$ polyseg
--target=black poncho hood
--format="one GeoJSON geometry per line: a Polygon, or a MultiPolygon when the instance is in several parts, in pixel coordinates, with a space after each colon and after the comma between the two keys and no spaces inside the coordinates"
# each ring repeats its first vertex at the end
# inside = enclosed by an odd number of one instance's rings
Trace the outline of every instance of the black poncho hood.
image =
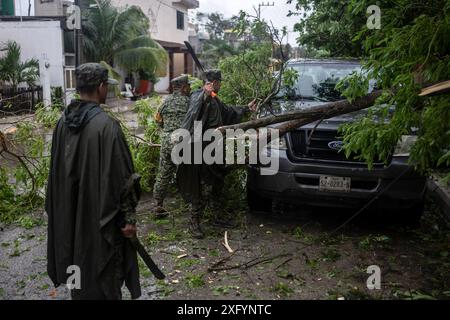
{"type": "Polygon", "coordinates": [[[89,101],[80,100],[76,99],[77,100],[72,100],[64,112],[63,119],[64,124],[73,132],[78,132],[96,115],[101,112],[101,110],[97,103],[89,101]]]}

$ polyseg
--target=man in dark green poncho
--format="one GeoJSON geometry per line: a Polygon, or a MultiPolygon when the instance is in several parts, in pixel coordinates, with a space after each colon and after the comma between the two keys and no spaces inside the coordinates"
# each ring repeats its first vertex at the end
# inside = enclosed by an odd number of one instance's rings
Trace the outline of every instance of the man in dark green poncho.
{"type": "Polygon", "coordinates": [[[86,300],[121,299],[121,288],[124,282],[130,291],[133,299],[141,295],[136,251],[127,239],[136,236],[135,209],[140,196],[139,177],[135,172],[129,149],[119,123],[105,112],[101,106],[105,101],[109,85],[116,81],[108,78],[108,70],[97,63],[88,63],[80,66],[76,71],[77,90],[81,98],[72,101],[58,122],[53,134],[50,170],[46,199],[46,210],[48,217],[48,241],[47,266],[48,274],[56,287],[67,283],[72,274],[67,272],[75,267],[79,270],[79,285],[71,289],[72,298],[86,300]]]}
{"type": "MultiPolygon", "coordinates": [[[[205,164],[189,164],[183,163],[178,166],[177,173],[177,180],[180,192],[185,200],[190,204],[191,215],[190,220],[190,231],[193,236],[197,238],[203,238],[204,234],[200,224],[200,218],[208,201],[214,215],[214,221],[218,224],[224,225],[226,222],[221,219],[221,208],[223,205],[220,201],[223,184],[226,173],[226,166],[218,164],[207,165],[205,164]]],[[[196,91],[191,94],[190,105],[182,126],[182,128],[188,130],[192,136],[194,129],[194,122],[199,121],[202,125],[202,131],[232,124],[239,123],[244,115],[248,112],[253,110],[254,102],[245,107],[233,106],[228,106],[222,102],[217,96],[220,90],[222,78],[220,70],[209,70],[205,72],[205,84],[203,88],[196,91]]]]}

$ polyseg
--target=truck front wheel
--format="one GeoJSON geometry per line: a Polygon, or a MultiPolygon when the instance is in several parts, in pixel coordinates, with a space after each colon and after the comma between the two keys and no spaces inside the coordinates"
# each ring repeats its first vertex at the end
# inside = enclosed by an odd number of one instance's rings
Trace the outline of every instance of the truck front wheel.
{"type": "Polygon", "coordinates": [[[250,211],[259,212],[271,212],[272,208],[272,200],[268,198],[262,196],[258,193],[248,188],[247,189],[247,200],[250,211]]]}

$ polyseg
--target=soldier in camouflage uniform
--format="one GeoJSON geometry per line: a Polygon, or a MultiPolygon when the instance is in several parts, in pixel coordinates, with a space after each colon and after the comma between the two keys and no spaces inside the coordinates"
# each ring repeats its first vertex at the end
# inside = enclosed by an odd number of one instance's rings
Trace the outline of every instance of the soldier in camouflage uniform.
{"type": "Polygon", "coordinates": [[[156,202],[156,207],[155,212],[157,217],[160,218],[167,216],[167,211],[163,208],[163,203],[169,187],[175,175],[176,167],[171,158],[171,153],[173,145],[171,141],[171,135],[173,131],[180,128],[189,106],[190,85],[189,80],[187,75],[183,75],[172,80],[171,82],[173,90],[173,94],[169,95],[161,107],[157,115],[157,120],[162,130],[159,168],[154,187],[154,198],[156,202]]]}
{"type": "MultiPolygon", "coordinates": [[[[191,235],[196,238],[204,238],[204,233],[201,227],[200,223],[205,207],[209,206],[213,213],[213,224],[225,227],[232,227],[234,224],[229,217],[224,216],[223,205],[223,191],[222,189],[227,172],[229,171],[226,165],[218,164],[207,164],[203,162],[199,165],[190,163],[182,163],[178,166],[177,173],[177,180],[180,193],[184,199],[190,206],[191,216],[189,228],[191,235]]],[[[247,106],[228,106],[219,99],[218,94],[221,87],[222,75],[220,70],[207,70],[204,74],[204,87],[192,93],[190,100],[190,106],[181,127],[193,134],[195,122],[197,121],[201,122],[203,133],[210,129],[215,129],[227,125],[239,123],[246,113],[255,111],[255,101],[250,102],[247,106]]],[[[191,146],[194,154],[195,150],[191,141],[191,146]]]]}

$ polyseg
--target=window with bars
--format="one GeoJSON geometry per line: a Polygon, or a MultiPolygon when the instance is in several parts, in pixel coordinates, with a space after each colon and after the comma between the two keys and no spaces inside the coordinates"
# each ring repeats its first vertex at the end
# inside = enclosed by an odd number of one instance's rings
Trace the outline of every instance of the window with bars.
{"type": "Polygon", "coordinates": [[[74,89],[76,88],[75,77],[75,68],[65,68],[65,89],[74,89]]]}
{"type": "Polygon", "coordinates": [[[177,12],[177,29],[180,30],[184,30],[185,27],[184,26],[185,22],[184,24],[184,12],[178,11],[177,12]]]}

